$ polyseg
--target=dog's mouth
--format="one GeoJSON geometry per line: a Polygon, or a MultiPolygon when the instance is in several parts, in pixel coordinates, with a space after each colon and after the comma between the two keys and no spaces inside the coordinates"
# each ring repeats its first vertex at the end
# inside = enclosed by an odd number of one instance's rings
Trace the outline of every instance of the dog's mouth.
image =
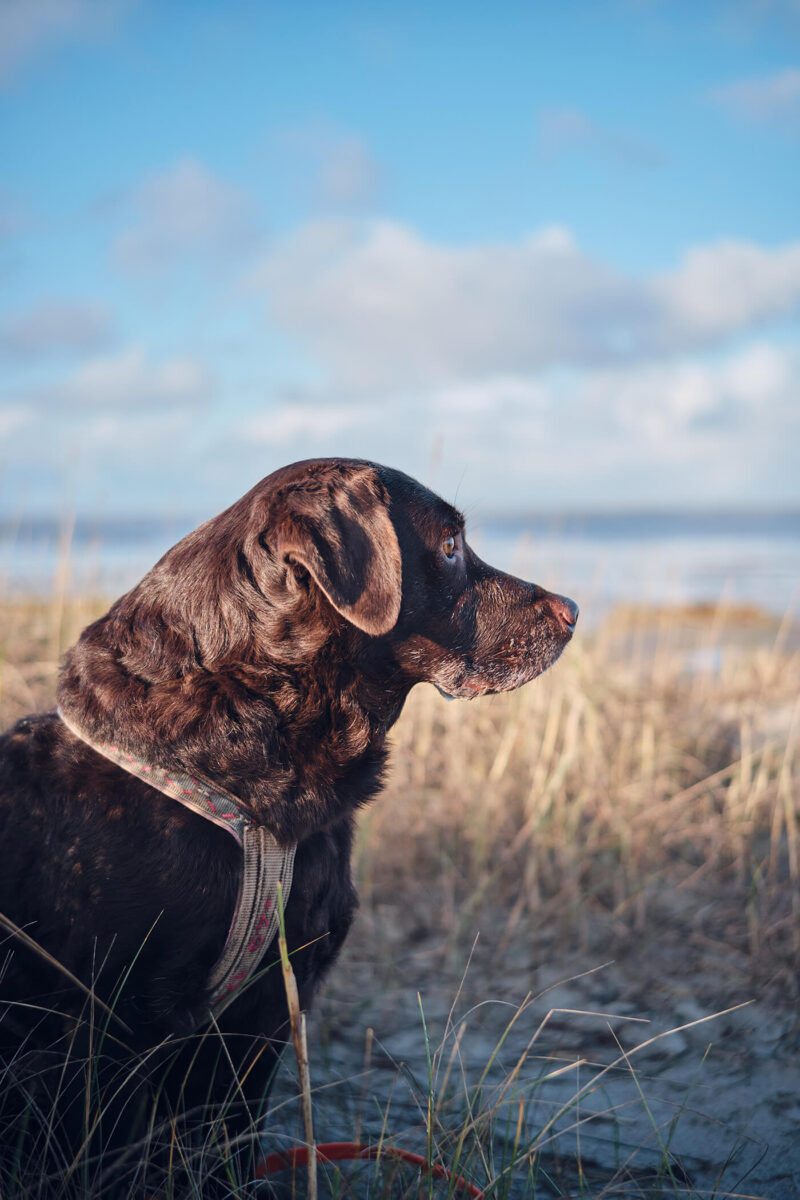
{"type": "Polygon", "coordinates": [[[453,701],[457,699],[465,699],[470,700],[480,696],[497,694],[495,689],[485,688],[480,685],[466,683],[462,685],[466,690],[462,691],[457,695],[453,695],[437,684],[434,685],[441,696],[448,701],[453,701]]]}
{"type": "Polygon", "coordinates": [[[535,655],[523,660],[499,662],[478,670],[474,664],[466,673],[460,670],[448,677],[449,673],[441,672],[438,680],[429,679],[442,697],[449,701],[456,699],[467,700],[512,691],[531,682],[546,672],[558,659],[571,638],[570,632],[560,641],[553,641],[535,655]],[[446,683],[441,679],[444,673],[446,683]]]}
{"type": "Polygon", "coordinates": [[[492,695],[498,694],[497,689],[483,686],[482,684],[465,682],[461,685],[461,689],[457,695],[448,692],[438,684],[433,685],[442,697],[448,701],[453,701],[457,699],[465,699],[470,700],[479,696],[492,695]]]}

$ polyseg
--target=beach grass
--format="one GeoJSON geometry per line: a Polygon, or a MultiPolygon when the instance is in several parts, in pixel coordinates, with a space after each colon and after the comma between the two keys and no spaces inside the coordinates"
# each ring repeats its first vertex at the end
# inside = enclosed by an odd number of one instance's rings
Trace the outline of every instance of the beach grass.
{"type": "MultiPolygon", "coordinates": [[[[346,993],[388,990],[393,977],[422,991],[417,1040],[428,1078],[413,1081],[419,1120],[412,1131],[392,1099],[404,1070],[386,1078],[381,1121],[366,1121],[371,1136],[403,1138],[428,1158],[480,1183],[487,1196],[694,1195],[670,1154],[670,1127],[656,1129],[664,1142],[660,1168],[632,1174],[624,1165],[602,1178],[580,1156],[587,1087],[574,1060],[575,1084],[556,1119],[543,1115],[535,1100],[543,1078],[568,1069],[530,1047],[496,1075],[502,1054],[488,1053],[486,1072],[468,1076],[460,1069],[459,1020],[449,1019],[434,1033],[425,1018],[424,995],[457,975],[469,954],[472,992],[488,1000],[503,995],[509,962],[547,962],[563,979],[575,958],[634,957],[643,982],[709,953],[719,973],[719,993],[731,1007],[757,993],[781,1006],[796,1004],[800,957],[800,658],[796,625],[756,611],[719,606],[678,610],[626,609],[574,642],[547,676],[516,693],[449,705],[428,686],[415,689],[393,734],[392,764],[383,795],[360,816],[355,865],[362,906],[355,932],[321,1004],[318,1038],[345,1019],[338,1001],[346,993]]],[[[0,720],[4,728],[26,712],[53,706],[58,657],[86,622],[106,609],[103,599],[62,595],[49,601],[6,601],[0,609],[0,720]]],[[[456,1183],[411,1174],[388,1155],[380,1163],[360,1164],[356,1175],[320,1163],[321,1195],[458,1195],[456,1183]]],[[[35,1194],[35,1154],[21,1146],[25,1182],[0,1181],[3,1199],[35,1194]]],[[[613,1061],[613,1071],[628,1071],[643,1104],[648,1094],[629,1044],[613,1061]]],[[[86,1196],[106,1195],[102,1174],[87,1174],[86,1196]]],[[[316,1096],[318,1137],[324,1141],[325,1096],[316,1096]]],[[[225,1141],[212,1130],[204,1144],[213,1158],[225,1141]]],[[[282,1186],[301,1195],[306,1184],[298,1172],[282,1186]]],[[[52,1115],[44,1114],[33,1147],[43,1144],[52,1115]]],[[[231,1179],[233,1195],[246,1181],[231,1179]]],[[[525,1012],[528,996],[512,1012],[525,1012]]]]}
{"type": "Polygon", "coordinates": [[[433,927],[443,942],[470,938],[477,923],[504,944],[523,931],[543,937],[555,948],[575,945],[615,951],[667,921],[677,936],[720,941],[745,954],[752,973],[793,996],[800,962],[800,838],[798,834],[800,703],[800,660],[793,626],[747,610],[632,610],[616,614],[591,637],[577,637],[550,673],[519,692],[448,705],[430,687],[415,690],[396,729],[391,771],[385,794],[361,818],[357,860],[363,906],[373,915],[403,899],[394,917],[407,927],[433,927]]]}

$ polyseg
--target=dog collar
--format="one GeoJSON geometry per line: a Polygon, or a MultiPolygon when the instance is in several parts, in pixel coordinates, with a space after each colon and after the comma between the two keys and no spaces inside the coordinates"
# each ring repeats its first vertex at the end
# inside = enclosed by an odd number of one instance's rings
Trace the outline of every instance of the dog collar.
{"type": "Polygon", "coordinates": [[[242,848],[243,864],[236,907],[222,955],[212,971],[209,981],[211,1016],[218,1017],[255,974],[278,929],[278,882],[282,885],[284,905],[290,893],[296,847],[282,848],[271,833],[255,821],[253,814],[240,799],[200,777],[172,769],[168,771],[139,759],[116,745],[91,739],[59,705],[57,712],[66,727],[78,738],[97,752],[136,777],[226,830],[242,848]]]}

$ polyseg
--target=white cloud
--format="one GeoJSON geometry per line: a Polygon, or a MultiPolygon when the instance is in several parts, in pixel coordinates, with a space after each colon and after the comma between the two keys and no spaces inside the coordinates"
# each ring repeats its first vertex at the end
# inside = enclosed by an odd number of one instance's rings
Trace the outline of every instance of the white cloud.
{"type": "Polygon", "coordinates": [[[667,360],[592,366],[574,370],[550,369],[529,374],[494,374],[417,388],[398,388],[378,402],[356,401],[337,390],[312,392],[293,403],[279,399],[272,408],[232,429],[232,459],[248,462],[253,476],[282,462],[319,454],[350,454],[398,466],[426,480],[470,510],[475,505],[486,513],[509,506],[539,503],[569,507],[586,504],[741,502],[790,497],[800,476],[800,352],[759,340],[736,350],[704,359],[686,354],[667,360]],[[435,475],[431,465],[437,445],[443,448],[442,463],[435,475]]]}
{"type": "Polygon", "coordinates": [[[591,373],[578,388],[577,399],[579,409],[595,407],[609,415],[619,431],[628,435],[639,431],[645,441],[655,443],[655,449],[663,448],[663,439],[678,439],[683,445],[687,436],[698,430],[743,431],[754,419],[761,420],[767,415],[774,427],[777,418],[789,416],[792,395],[800,380],[800,355],[766,344],[757,343],[720,360],[708,364],[685,358],[674,362],[644,364],[625,370],[619,368],[591,373]]]}
{"type": "Polygon", "coordinates": [[[98,408],[142,411],[147,409],[192,406],[202,404],[212,397],[214,390],[213,378],[206,365],[193,358],[175,357],[158,363],[150,361],[143,348],[132,346],[115,355],[95,358],[81,365],[63,381],[52,386],[39,388],[28,396],[34,402],[72,408],[76,410],[98,408]]]}
{"type": "Polygon", "coordinates": [[[32,421],[32,411],[26,406],[20,405],[0,406],[0,438],[6,438],[22,429],[32,421]]]}
{"type": "Polygon", "coordinates": [[[120,235],[115,245],[115,255],[120,265],[133,272],[149,272],[177,262],[205,260],[219,256],[237,256],[254,244],[255,228],[249,200],[243,192],[219,178],[196,160],[184,158],[169,169],[148,179],[132,194],[131,201],[137,216],[136,223],[120,235]]]}
{"type": "Polygon", "coordinates": [[[11,354],[21,356],[37,356],[56,351],[88,351],[107,344],[111,333],[110,315],[105,307],[97,304],[70,301],[45,300],[0,324],[0,348],[11,354]]]}
{"type": "Polygon", "coordinates": [[[318,188],[323,203],[350,205],[362,203],[374,199],[382,176],[380,170],[361,139],[351,135],[333,144],[325,153],[321,166],[318,188]]]}
{"type": "Polygon", "coordinates": [[[279,403],[267,413],[246,420],[240,427],[240,436],[248,442],[263,446],[282,445],[299,441],[314,445],[354,429],[361,429],[371,421],[362,406],[335,404],[305,403],[293,404],[279,403]]]}
{"type": "Polygon", "coordinates": [[[427,242],[412,228],[385,221],[321,221],[309,223],[270,251],[255,274],[255,286],[264,289],[272,321],[295,338],[330,371],[332,385],[373,392],[504,374],[524,374],[561,364],[576,367],[650,358],[715,344],[800,308],[800,242],[768,250],[748,243],[727,242],[695,248],[674,270],[655,276],[631,277],[583,252],[564,228],[549,228],[516,242],[450,247],[427,242]]]}
{"type": "Polygon", "coordinates": [[[325,210],[358,208],[373,202],[379,194],[383,180],[383,170],[360,135],[344,130],[328,121],[316,121],[280,130],[271,139],[270,155],[278,158],[271,168],[283,179],[295,180],[301,204],[311,200],[314,205],[325,210]]]}
{"type": "Polygon", "coordinates": [[[788,125],[796,130],[800,128],[800,68],[789,68],[765,77],[738,81],[712,89],[712,98],[725,109],[736,116],[759,122],[774,122],[788,125]]]}
{"type": "MultiPolygon", "coordinates": [[[[80,447],[83,464],[113,479],[110,464],[132,463],[145,450],[150,472],[161,471],[177,444],[188,467],[192,502],[204,507],[210,487],[219,507],[270,470],[286,462],[319,454],[360,456],[399,467],[424,480],[470,512],[488,513],[509,507],[648,504],[785,502],[796,496],[800,467],[800,351],[761,339],[724,353],[531,372],[505,372],[392,391],[373,401],[322,385],[291,398],[286,391],[247,416],[235,401],[200,409],[202,368],[175,369],[175,364],[129,353],[77,373],[50,400],[46,432],[35,405],[18,397],[0,418],[9,462],[56,465],[80,447]]],[[[139,479],[132,494],[141,496],[139,479]]]]}
{"type": "Polygon", "coordinates": [[[781,25],[788,25],[791,32],[796,30],[800,21],[800,0],[729,0],[720,13],[716,13],[717,19],[722,18],[723,27],[729,25],[739,38],[744,34],[752,36],[755,27],[762,24],[771,23],[781,32],[781,25]]]}
{"type": "Polygon", "coordinates": [[[723,368],[725,385],[732,395],[756,411],[763,405],[778,404],[785,413],[794,415],[800,421],[800,411],[796,399],[800,385],[800,354],[795,350],[786,350],[767,343],[758,343],[747,347],[726,363],[723,368]]]}
{"type": "Polygon", "coordinates": [[[678,268],[655,279],[651,289],[666,318],[664,328],[666,344],[701,342],[725,336],[791,312],[800,306],[800,242],[772,249],[764,249],[751,243],[727,241],[694,249],[687,253],[678,268]]]}
{"type": "Polygon", "coordinates": [[[80,445],[87,454],[109,454],[118,460],[140,454],[144,456],[142,460],[162,470],[167,469],[176,445],[186,446],[191,425],[191,413],[184,408],[179,407],[157,410],[151,409],[144,417],[139,412],[121,411],[86,414],[88,419],[81,424],[80,445]]]}
{"type": "Polygon", "coordinates": [[[580,109],[572,107],[547,108],[540,113],[538,125],[540,146],[546,153],[554,155],[576,150],[591,151],[608,160],[624,166],[637,167],[651,167],[660,165],[663,161],[663,153],[655,144],[633,132],[606,127],[580,109]]]}
{"type": "Polygon", "coordinates": [[[38,54],[61,43],[78,38],[92,38],[109,30],[130,5],[130,0],[3,0],[0,4],[0,84],[7,84],[15,77],[21,68],[38,54]]]}
{"type": "Polygon", "coordinates": [[[605,332],[581,319],[599,300],[608,317],[636,321],[635,300],[627,283],[610,270],[578,253],[564,233],[551,231],[518,244],[450,248],[425,242],[413,229],[388,221],[353,223],[327,221],[305,226],[267,257],[260,272],[274,321],[297,337],[332,367],[344,385],[372,387],[403,382],[424,382],[505,368],[513,370],[540,365],[558,357],[580,356],[595,339],[594,353],[601,353],[605,332]]]}
{"type": "Polygon", "coordinates": [[[800,410],[795,402],[800,386],[800,353],[759,341],[721,358],[703,362],[687,356],[667,361],[597,367],[575,372],[547,372],[536,377],[495,379],[435,389],[404,410],[401,423],[441,434],[445,449],[445,487],[454,490],[465,473],[483,481],[481,505],[485,511],[511,503],[530,503],[532,497],[570,506],[587,503],[735,501],[795,493],[800,463],[800,410]],[[469,407],[460,407],[465,394],[469,407]]]}
{"type": "Polygon", "coordinates": [[[486,412],[523,410],[527,413],[545,410],[549,402],[549,392],[543,380],[506,375],[502,375],[481,380],[468,380],[445,386],[435,390],[432,396],[433,407],[439,414],[449,417],[456,415],[467,418],[486,412]]]}

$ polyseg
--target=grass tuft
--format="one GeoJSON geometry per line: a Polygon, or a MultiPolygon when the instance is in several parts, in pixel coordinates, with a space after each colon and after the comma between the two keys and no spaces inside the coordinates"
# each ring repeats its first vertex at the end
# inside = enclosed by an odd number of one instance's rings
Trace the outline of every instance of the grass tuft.
{"type": "MultiPolygon", "coordinates": [[[[630,1043],[631,1005],[692,980],[695,999],[716,988],[719,1029],[739,1019],[737,1004],[757,995],[781,1008],[797,1003],[800,974],[800,640],[796,625],[755,612],[716,607],[685,610],[628,609],[590,635],[577,637],[555,669],[521,692],[448,706],[431,688],[416,688],[395,731],[391,771],[384,794],[360,819],[355,863],[361,897],[361,917],[319,1006],[313,1103],[319,1140],[338,1122],[337,1135],[415,1151],[450,1178],[418,1174],[386,1154],[353,1166],[318,1163],[319,1196],[456,1196],[461,1175],[493,1198],[730,1196],[754,1159],[753,1146],[733,1133],[711,1184],[699,1187],[675,1150],[682,1128],[693,1121],[711,1064],[707,1046],[698,1050],[678,1099],[665,1100],[654,1086],[657,1059],[709,1017],[686,1020],[630,1043]],[[548,986],[564,986],[572,964],[613,959],[628,961],[642,989],[618,1010],[603,1007],[603,970],[597,970],[592,1006],[556,1004],[542,1012],[548,986]],[[416,1026],[416,1049],[399,1059],[380,1040],[400,1012],[407,1027],[416,1026]],[[609,1058],[599,1062],[577,1032],[603,1012],[609,1058]],[[338,1074],[328,1061],[343,1027],[353,1031],[357,1057],[338,1074]],[[481,1031],[486,1011],[521,993],[490,1045],[481,1031]],[[649,1158],[628,1140],[632,1112],[644,1113],[649,1158]],[[441,990],[453,980],[455,998],[442,1009],[441,990]],[[555,1053],[547,1039],[556,1029],[567,1051],[555,1053]],[[596,1152],[598,1125],[605,1131],[602,1170],[596,1152]],[[468,959],[471,987],[460,977],[468,959]]],[[[103,1039],[117,1033],[113,1019],[98,1009],[96,1055],[83,1075],[86,1145],[75,1162],[61,1147],[59,1102],[43,1106],[24,1048],[0,1076],[0,1142],[4,1147],[1,1199],[119,1195],[88,1135],[120,1084],[101,1067],[103,1039]],[[28,1089],[28,1105],[6,1120],[3,1104],[20,1085],[28,1089]]],[[[106,604],[68,596],[62,589],[53,604],[9,601],[0,608],[0,723],[5,727],[25,712],[53,706],[58,654],[106,604]]],[[[158,1129],[152,1118],[131,1153],[130,1196],[139,1194],[159,1163],[159,1195],[202,1195],[211,1180],[227,1179],[231,1195],[247,1195],[248,1180],[222,1123],[158,1129]]],[[[286,1117],[299,1092],[290,1082],[270,1112],[267,1146],[280,1148],[304,1136],[286,1117]]],[[[285,1195],[303,1194],[304,1174],[275,1181],[285,1195]]]]}

